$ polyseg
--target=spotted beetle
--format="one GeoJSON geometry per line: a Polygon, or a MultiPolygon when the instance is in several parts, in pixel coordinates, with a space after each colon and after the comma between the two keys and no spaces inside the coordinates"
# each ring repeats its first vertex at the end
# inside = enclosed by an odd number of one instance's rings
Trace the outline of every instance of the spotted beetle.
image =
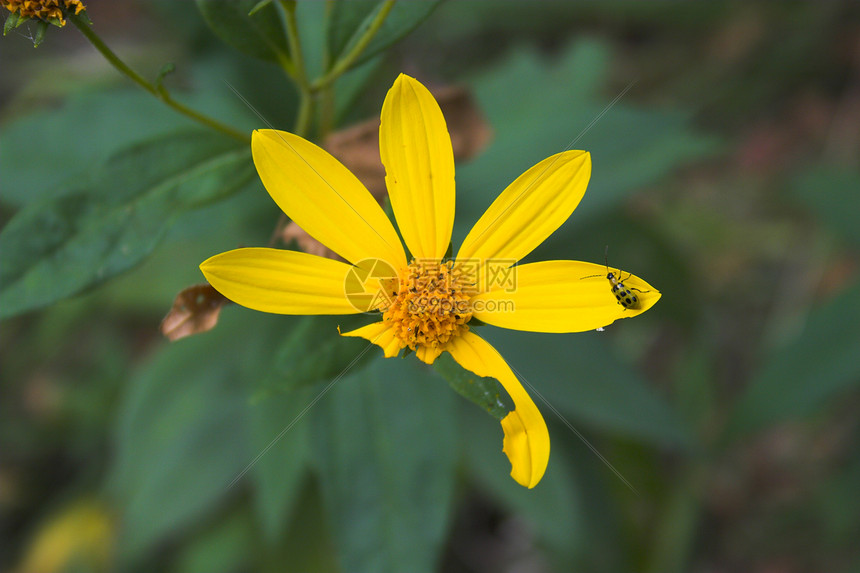
{"type": "MultiPolygon", "coordinates": [[[[609,282],[611,286],[611,290],[617,301],[624,309],[638,309],[640,304],[640,300],[633,292],[634,290],[638,292],[651,292],[649,291],[642,291],[625,285],[622,279],[609,270],[608,263],[608,245],[605,252],[605,262],[607,270],[606,278],[609,282]]],[[[591,275],[586,277],[582,277],[581,280],[600,276],[602,275],[591,275]]],[[[633,274],[628,274],[628,280],[633,274]]]]}

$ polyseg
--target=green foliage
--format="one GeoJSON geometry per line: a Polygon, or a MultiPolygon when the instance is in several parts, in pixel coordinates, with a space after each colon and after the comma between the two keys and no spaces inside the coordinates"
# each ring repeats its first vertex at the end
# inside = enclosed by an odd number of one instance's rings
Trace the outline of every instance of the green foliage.
{"type": "Polygon", "coordinates": [[[502,419],[513,409],[513,405],[499,382],[492,378],[482,378],[463,368],[447,353],[443,353],[434,363],[434,368],[449,384],[457,393],[474,403],[498,420],[502,419]]]}
{"type": "MultiPolygon", "coordinates": [[[[573,570],[572,564],[582,551],[583,538],[587,525],[583,519],[580,495],[576,477],[563,449],[553,445],[552,461],[540,483],[532,490],[524,489],[510,478],[510,463],[501,450],[503,434],[500,426],[490,423],[485,416],[479,416],[473,408],[461,408],[465,436],[464,445],[466,450],[465,459],[476,486],[491,496],[503,506],[527,519],[542,545],[551,551],[558,570],[573,570]]],[[[551,433],[564,430],[559,426],[550,426],[551,433]]]]}
{"type": "Polygon", "coordinates": [[[377,360],[366,369],[337,382],[315,414],[314,448],[326,510],[333,528],[341,563],[344,571],[425,572],[435,571],[451,511],[458,434],[453,423],[453,397],[444,386],[415,360],[377,360]]]}
{"type": "MultiPolygon", "coordinates": [[[[91,172],[113,153],[136,142],[175,130],[175,124],[169,123],[170,112],[148,95],[138,92],[110,91],[103,93],[89,93],[70,97],[57,108],[37,112],[7,122],[3,125],[0,140],[0,168],[4,179],[2,199],[6,204],[20,205],[58,195],[62,191],[91,178],[91,172]],[[67,138],[68,133],[88,133],[86,145],[70,144],[67,138]]],[[[180,119],[180,125],[186,127],[191,124],[180,119]]]]}
{"type": "MultiPolygon", "coordinates": [[[[593,165],[588,191],[571,219],[578,224],[614,208],[643,186],[658,180],[677,166],[712,153],[717,149],[716,139],[689,130],[687,114],[673,110],[637,109],[626,102],[635,95],[635,85],[616,102],[605,98],[607,47],[601,43],[586,40],[573,43],[552,62],[542,59],[532,49],[515,50],[472,82],[475,94],[494,131],[494,139],[479,160],[457,168],[458,212],[454,241],[460,240],[495,197],[524,170],[548,156],[566,149],[585,149],[591,153],[593,165]]],[[[626,88],[608,94],[614,98],[626,88]]],[[[571,258],[569,252],[559,258],[571,258]]]]}
{"type": "Polygon", "coordinates": [[[269,543],[275,543],[281,539],[299,494],[302,481],[306,474],[310,452],[308,419],[305,415],[314,388],[299,388],[259,400],[249,411],[250,434],[249,451],[258,453],[250,473],[255,486],[254,502],[262,532],[269,543]]]}
{"type": "Polygon", "coordinates": [[[182,213],[230,195],[248,182],[252,176],[249,152],[229,140],[201,132],[189,132],[159,138],[130,148],[111,157],[89,186],[29,206],[17,214],[0,235],[0,247],[6,255],[0,274],[0,317],[7,317],[46,305],[96,285],[131,268],[152,252],[176,217],[182,213]]]}
{"type": "MultiPolygon", "coordinates": [[[[0,440],[10,462],[0,475],[11,504],[10,555],[22,553],[59,501],[85,491],[111,503],[117,558],[111,571],[403,571],[537,569],[552,571],[656,571],[772,567],[830,571],[856,566],[859,437],[853,415],[860,375],[860,289],[856,275],[858,177],[848,125],[851,94],[843,89],[856,9],[749,5],[740,13],[729,9],[517,3],[460,3],[360,0],[322,2],[197,0],[196,4],[155,3],[171,54],[133,44],[138,76],[152,93],[117,90],[99,67],[49,55],[38,65],[15,54],[5,93],[12,99],[0,132],[0,257],[0,344],[5,352],[0,377],[0,440]],[[595,332],[557,335],[478,329],[507,360],[546,418],[553,446],[544,480],[529,491],[511,480],[499,421],[513,407],[499,382],[466,372],[445,352],[430,369],[412,356],[388,360],[367,340],[338,336],[373,317],[282,317],[226,306],[215,330],[171,345],[154,343],[158,321],[179,289],[201,279],[197,266],[206,256],[242,245],[265,245],[281,216],[254,174],[249,146],[193,126],[224,122],[237,140],[264,123],[321,137],[348,121],[377,117],[384,93],[401,70],[434,87],[454,82],[470,90],[493,130],[491,145],[471,162],[457,165],[457,214],[452,250],[504,187],[533,164],[568,147],[591,151],[593,170],[588,192],[570,220],[525,260],[581,259],[599,262],[609,244],[609,263],[649,279],[664,297],[649,314],[595,332]],[[189,45],[179,46],[169,24],[181,25],[189,45]],[[390,49],[426,20],[426,32],[390,49]],[[788,237],[812,246],[799,256],[788,237]],[[804,121],[774,130],[795,112],[804,121]],[[833,128],[815,127],[824,109],[833,128]],[[799,20],[810,24],[785,42],[799,20]],[[781,335],[776,347],[762,332],[781,335]],[[293,15],[299,37],[289,37],[293,15]],[[803,133],[800,144],[783,133],[803,133]],[[174,85],[188,89],[172,100],[174,85]]],[[[22,25],[6,38],[40,32],[22,25]]],[[[94,13],[94,33],[110,24],[94,13]]],[[[0,569],[20,571],[4,554],[0,569]]]]}
{"type": "Polygon", "coordinates": [[[276,353],[272,372],[263,382],[264,387],[279,389],[291,389],[333,378],[349,367],[358,369],[374,355],[368,351],[368,342],[361,338],[341,337],[338,333],[338,328],[345,332],[359,327],[361,322],[369,322],[349,316],[336,317],[301,317],[276,353]]]}
{"type": "Polygon", "coordinates": [[[116,439],[116,458],[110,474],[110,491],[122,508],[123,532],[121,550],[126,559],[137,560],[160,541],[186,530],[200,518],[211,513],[215,505],[237,491],[229,487],[251,459],[245,419],[246,409],[245,390],[235,381],[243,379],[243,367],[228,356],[254,348],[245,336],[243,345],[227,330],[211,335],[204,335],[166,347],[135,376],[131,378],[117,416],[116,439]]]}
{"type": "Polygon", "coordinates": [[[287,51],[287,40],[276,7],[272,2],[259,7],[259,0],[195,0],[201,14],[213,32],[223,41],[238,50],[253,57],[275,61],[288,58],[287,51]]]}
{"type": "MultiPolygon", "coordinates": [[[[0,171],[3,177],[0,201],[10,206],[18,207],[80,189],[90,183],[109,158],[134,146],[190,129],[194,123],[145,93],[128,89],[97,91],[83,89],[71,94],[57,106],[37,110],[22,117],[11,117],[0,126],[0,171]],[[69,141],[69,134],[87,134],[82,141],[69,141]]],[[[241,67],[229,59],[210,59],[198,62],[192,71],[180,65],[177,75],[182,75],[181,81],[194,87],[194,91],[183,94],[183,101],[251,131],[260,121],[225,85],[226,80],[248,98],[275,124],[292,119],[282,106],[294,103],[288,90],[263,87],[257,79],[271,64],[244,60],[241,67]]]]}
{"type": "MultiPolygon", "coordinates": [[[[693,442],[689,432],[666,400],[651,387],[615,352],[600,339],[607,337],[606,333],[585,333],[568,335],[528,333],[495,329],[485,335],[520,376],[526,388],[533,385],[547,401],[561,413],[575,421],[580,420],[606,431],[620,434],[653,444],[681,448],[690,448],[693,442]]],[[[547,420],[556,417],[534,395],[547,420]]],[[[623,321],[606,329],[622,328],[623,321]]]]}
{"type": "Polygon", "coordinates": [[[735,409],[727,430],[730,435],[745,434],[782,421],[801,418],[818,411],[822,406],[860,384],[860,362],[857,358],[857,350],[860,346],[860,285],[856,284],[820,307],[810,311],[803,328],[792,340],[768,356],[750,382],[735,409]]]}
{"type": "Polygon", "coordinates": [[[9,12],[4,23],[3,30],[3,36],[7,35],[10,31],[16,28],[26,21],[26,18],[21,18],[17,12],[9,12]]]}
{"type": "Polygon", "coordinates": [[[255,534],[253,521],[248,511],[234,511],[224,518],[214,522],[208,529],[195,536],[178,558],[177,569],[186,573],[211,573],[235,571],[240,570],[250,562],[255,542],[255,534]]]}
{"type": "MultiPolygon", "coordinates": [[[[351,52],[364,36],[385,5],[386,1],[374,0],[336,0],[332,5],[327,27],[327,45],[332,63],[336,62],[351,52]]],[[[419,2],[396,2],[378,31],[352,66],[357,66],[369,60],[407,35],[425,20],[443,0],[427,0],[419,2]]]]}
{"type": "Polygon", "coordinates": [[[857,224],[856,210],[860,205],[857,192],[860,187],[860,172],[854,169],[824,166],[819,166],[800,173],[790,184],[790,191],[793,197],[809,208],[832,230],[855,245],[860,244],[860,228],[857,224]]]}

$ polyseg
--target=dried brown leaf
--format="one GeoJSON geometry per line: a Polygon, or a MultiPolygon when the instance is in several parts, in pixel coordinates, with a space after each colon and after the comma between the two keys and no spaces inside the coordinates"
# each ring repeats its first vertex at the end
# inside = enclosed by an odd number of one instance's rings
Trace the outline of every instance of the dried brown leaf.
{"type": "Polygon", "coordinates": [[[344,260],[327,247],[315,239],[294,222],[290,221],[284,228],[280,235],[283,242],[287,245],[295,241],[300,250],[306,253],[337,260],[344,260]]]}
{"type": "Polygon", "coordinates": [[[172,307],[161,323],[161,333],[171,341],[175,341],[185,337],[211,330],[217,323],[222,307],[230,301],[222,295],[206,282],[183,289],[176,297],[172,307]]]}
{"type": "Polygon", "coordinates": [[[446,119],[451,139],[455,161],[466,161],[477,155],[486,148],[492,136],[492,130],[472,97],[471,93],[464,88],[455,86],[440,88],[432,91],[438,102],[446,119]]]}

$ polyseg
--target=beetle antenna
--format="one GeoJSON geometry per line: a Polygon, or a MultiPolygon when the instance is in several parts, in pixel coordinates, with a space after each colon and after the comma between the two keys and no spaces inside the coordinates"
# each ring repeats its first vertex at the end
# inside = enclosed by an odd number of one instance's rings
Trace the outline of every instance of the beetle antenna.
{"type": "Polygon", "coordinates": [[[606,244],[605,251],[605,265],[607,270],[607,274],[609,272],[608,261],[608,250],[609,246],[607,245],[606,244]]]}

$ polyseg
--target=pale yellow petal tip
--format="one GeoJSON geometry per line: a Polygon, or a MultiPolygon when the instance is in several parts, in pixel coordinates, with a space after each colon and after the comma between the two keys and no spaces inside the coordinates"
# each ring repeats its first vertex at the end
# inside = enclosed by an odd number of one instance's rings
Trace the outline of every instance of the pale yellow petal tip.
{"type": "Polygon", "coordinates": [[[633,312],[624,312],[620,318],[628,318],[637,316],[647,311],[655,305],[662,297],[662,293],[642,279],[634,275],[624,280],[624,284],[637,290],[638,297],[640,301],[640,306],[635,309],[629,309],[633,312]]]}
{"type": "Polygon", "coordinates": [[[269,136],[273,135],[278,132],[278,130],[272,129],[254,129],[252,132],[252,141],[255,137],[259,138],[260,137],[269,136]]]}
{"type": "Polygon", "coordinates": [[[401,97],[404,93],[404,89],[407,85],[411,87],[413,91],[417,88],[419,88],[426,91],[426,87],[413,77],[410,76],[403,73],[400,73],[393,84],[388,93],[396,98],[401,97]]]}
{"type": "Polygon", "coordinates": [[[569,161],[579,159],[584,163],[590,166],[592,161],[590,152],[585,150],[565,150],[567,151],[560,152],[555,155],[556,158],[562,159],[562,158],[569,161]]]}
{"type": "Polygon", "coordinates": [[[286,145],[289,146],[289,141],[298,137],[291,133],[286,131],[273,129],[255,129],[252,133],[251,145],[252,149],[252,153],[258,153],[263,150],[272,148],[273,145],[275,148],[286,145]]]}
{"type": "Polygon", "coordinates": [[[646,299],[647,308],[650,308],[660,300],[662,296],[661,292],[655,289],[652,293],[648,293],[647,301],[646,299]]]}
{"type": "Polygon", "coordinates": [[[585,186],[590,180],[593,166],[590,152],[582,150],[572,150],[563,153],[570,154],[569,158],[569,162],[576,166],[578,171],[583,173],[583,175],[585,186]]]}
{"type": "Polygon", "coordinates": [[[549,436],[544,425],[542,432],[540,428],[534,428],[530,433],[516,410],[509,413],[501,422],[504,433],[503,450],[512,465],[511,476],[517,483],[530,489],[534,488],[541,480],[548,464],[549,456],[549,436]]]}
{"type": "Polygon", "coordinates": [[[415,78],[404,73],[400,73],[394,82],[394,86],[399,86],[403,82],[411,82],[420,83],[415,78]]]}
{"type": "Polygon", "coordinates": [[[199,264],[199,268],[205,279],[211,283],[213,274],[212,270],[215,263],[216,259],[222,255],[213,255],[215,256],[210,257],[199,264]]]}

